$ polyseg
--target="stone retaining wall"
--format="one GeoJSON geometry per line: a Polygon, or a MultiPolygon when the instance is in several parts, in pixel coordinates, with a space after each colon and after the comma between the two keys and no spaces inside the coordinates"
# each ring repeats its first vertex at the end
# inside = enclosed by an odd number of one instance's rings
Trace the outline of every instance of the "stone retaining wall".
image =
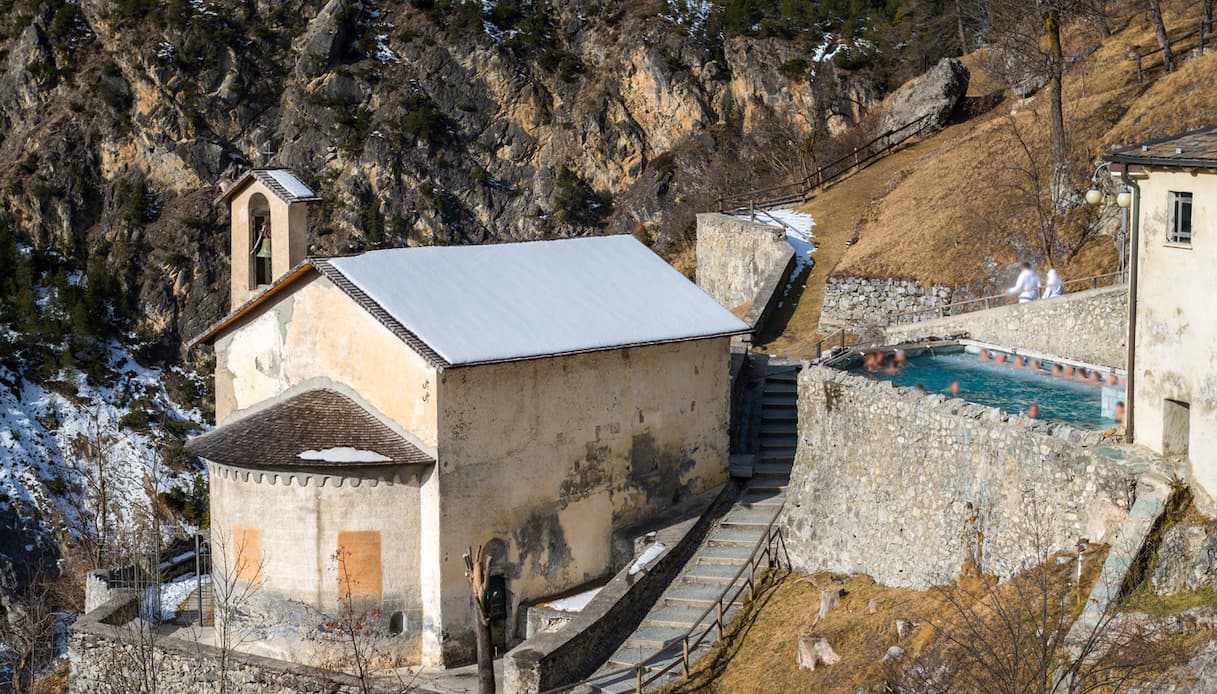
{"type": "Polygon", "coordinates": [[[867,573],[883,584],[922,589],[954,578],[963,560],[976,555],[983,570],[1004,576],[1038,554],[1035,540],[1038,521],[1044,548],[1066,549],[1081,537],[1108,543],[1133,506],[1136,471],[1147,466],[1133,451],[1101,440],[1100,435],[1045,421],[1029,420],[994,409],[821,367],[805,368],[799,378],[799,444],[781,525],[795,569],[807,572],[821,570],[867,573]]]}
{"type": "MultiPolygon", "coordinates": [[[[139,615],[138,600],[133,593],[116,597],[95,610],[84,615],[73,625],[69,645],[70,672],[68,690],[72,694],[124,694],[147,690],[153,681],[158,691],[186,694],[210,694],[218,691],[240,694],[285,694],[296,693],[355,694],[359,692],[387,693],[401,691],[398,681],[370,683],[367,688],[354,676],[234,651],[227,652],[227,666],[221,669],[222,651],[216,647],[172,636],[150,637],[147,632],[125,624],[139,615]]],[[[415,687],[409,690],[424,694],[429,690],[415,687]]]]}
{"type": "Polygon", "coordinates": [[[869,327],[886,325],[895,314],[946,305],[952,301],[953,289],[943,286],[924,287],[916,280],[882,279],[869,279],[846,276],[827,277],[819,325],[821,333],[842,329],[859,335],[869,327]]]}
{"type": "Polygon", "coordinates": [[[924,338],[965,333],[972,339],[999,345],[1032,350],[1100,365],[1122,368],[1126,362],[1126,345],[1128,298],[1126,285],[1117,285],[1057,297],[1017,304],[885,328],[886,343],[892,344],[924,338]]]}
{"type": "Polygon", "coordinates": [[[774,285],[773,276],[789,269],[794,258],[794,250],[786,240],[784,229],[748,221],[716,213],[697,214],[697,258],[696,281],[699,286],[724,306],[743,317],[755,303],[760,309],[768,305],[773,290],[766,285],[774,285]],[[767,289],[766,296],[760,296],[767,289]]]}

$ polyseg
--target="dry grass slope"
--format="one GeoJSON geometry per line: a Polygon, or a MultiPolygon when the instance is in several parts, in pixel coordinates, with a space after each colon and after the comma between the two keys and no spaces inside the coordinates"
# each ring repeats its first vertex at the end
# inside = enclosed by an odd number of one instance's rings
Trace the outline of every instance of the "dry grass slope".
{"type": "MultiPolygon", "coordinates": [[[[1026,160],[1013,133],[1019,132],[1039,161],[1047,162],[1047,96],[1041,93],[1024,101],[1010,95],[990,113],[953,126],[819,194],[803,208],[816,219],[817,265],[797,306],[762,349],[808,355],[816,340],[825,279],[830,275],[913,278],[927,284],[966,287],[981,295],[1001,290],[1016,260],[1045,261],[1036,223],[1016,189],[1022,182],[1026,160]]],[[[1107,146],[1133,143],[1212,123],[1217,113],[1217,53],[1193,57],[1194,36],[1179,43],[1182,65],[1172,74],[1163,74],[1158,56],[1145,58],[1146,82],[1138,84],[1126,51],[1134,44],[1146,50],[1157,45],[1144,3],[1125,2],[1118,6],[1111,37],[1103,41],[1087,27],[1071,27],[1065,36],[1067,53],[1077,56],[1063,84],[1067,126],[1079,173],[1076,183],[1079,193],[1085,188],[1089,165],[1107,146]]],[[[1112,236],[1102,235],[1078,244],[1080,248],[1055,263],[1065,278],[1076,278],[1116,270],[1117,254],[1112,236]]],[[[1199,3],[1165,2],[1166,22],[1175,37],[1193,31],[1200,21],[1199,3]]],[[[1001,84],[984,70],[984,50],[964,58],[973,74],[969,95],[986,94],[1001,84]]],[[[1089,221],[1094,211],[1079,207],[1064,240],[1076,243],[1078,224],[1089,221]]]]}

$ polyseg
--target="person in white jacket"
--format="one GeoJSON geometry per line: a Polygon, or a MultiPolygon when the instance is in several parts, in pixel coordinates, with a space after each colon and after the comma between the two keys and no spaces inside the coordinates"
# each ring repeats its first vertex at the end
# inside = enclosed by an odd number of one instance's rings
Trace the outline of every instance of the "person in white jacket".
{"type": "Polygon", "coordinates": [[[1007,294],[1017,294],[1020,303],[1031,301],[1038,297],[1041,284],[1038,276],[1027,261],[1020,264],[1021,271],[1014,287],[1007,290],[1007,294]]]}
{"type": "Polygon", "coordinates": [[[1046,275],[1042,298],[1049,298],[1063,295],[1064,291],[1064,286],[1062,281],[1057,272],[1053,267],[1047,271],[1046,275]]]}

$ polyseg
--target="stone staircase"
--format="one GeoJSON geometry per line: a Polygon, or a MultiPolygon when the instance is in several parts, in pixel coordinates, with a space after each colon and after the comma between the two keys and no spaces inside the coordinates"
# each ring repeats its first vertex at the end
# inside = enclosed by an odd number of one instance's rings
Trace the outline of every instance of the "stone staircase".
{"type": "MultiPolygon", "coordinates": [[[[630,668],[653,655],[660,655],[647,669],[648,676],[674,662],[679,664],[650,686],[657,687],[683,677],[681,637],[707,609],[713,606],[724,589],[747,563],[751,553],[782,505],[797,447],[797,375],[800,367],[795,363],[768,366],[761,380],[762,390],[759,406],[752,416],[756,418],[753,441],[756,459],[751,480],[739,499],[716,527],[638,627],[601,669],[598,678],[572,691],[616,694],[635,691],[637,675],[633,669],[614,675],[613,671],[630,668]]],[[[724,611],[724,620],[729,621],[743,606],[738,600],[724,611]]],[[[691,661],[705,653],[713,639],[707,639],[700,648],[690,654],[691,661]]],[[[712,615],[703,625],[712,623],[712,615]]]]}

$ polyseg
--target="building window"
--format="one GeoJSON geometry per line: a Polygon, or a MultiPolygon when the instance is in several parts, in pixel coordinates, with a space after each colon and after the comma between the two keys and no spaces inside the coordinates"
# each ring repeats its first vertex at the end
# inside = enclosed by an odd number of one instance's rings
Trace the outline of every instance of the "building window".
{"type": "Polygon", "coordinates": [[[1192,192],[1169,192],[1170,217],[1169,224],[1167,231],[1167,243],[1191,245],[1192,239],[1192,192]]]}

